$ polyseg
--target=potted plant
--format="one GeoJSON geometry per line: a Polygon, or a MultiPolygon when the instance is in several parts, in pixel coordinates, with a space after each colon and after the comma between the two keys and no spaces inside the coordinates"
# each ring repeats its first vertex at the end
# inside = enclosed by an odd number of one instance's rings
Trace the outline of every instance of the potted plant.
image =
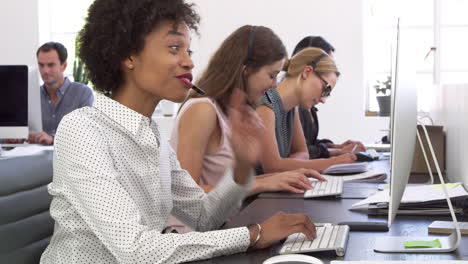
{"type": "Polygon", "coordinates": [[[390,114],[391,102],[391,95],[390,97],[391,89],[391,76],[387,76],[386,80],[384,81],[377,80],[376,85],[375,83],[374,87],[376,90],[376,96],[379,106],[379,115],[382,116],[389,116],[390,114]]]}
{"type": "Polygon", "coordinates": [[[75,59],[73,63],[73,77],[75,82],[79,82],[88,85],[89,81],[84,63],[80,60],[78,53],[79,48],[79,44],[78,37],[76,37],[75,42],[75,59]]]}

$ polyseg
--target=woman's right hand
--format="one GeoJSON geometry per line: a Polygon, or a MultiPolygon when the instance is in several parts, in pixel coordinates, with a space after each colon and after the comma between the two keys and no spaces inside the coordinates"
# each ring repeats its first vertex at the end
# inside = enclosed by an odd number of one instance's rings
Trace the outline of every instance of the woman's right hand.
{"type": "Polygon", "coordinates": [[[366,149],[362,143],[358,143],[360,144],[349,144],[340,149],[344,153],[348,153],[365,152],[366,150],[366,149]]]}
{"type": "Polygon", "coordinates": [[[298,169],[296,170],[283,172],[274,174],[257,180],[259,183],[259,191],[262,192],[287,191],[294,193],[304,193],[304,191],[312,189],[312,185],[308,177],[312,177],[317,179],[321,181],[325,181],[327,180],[316,171],[311,169],[298,169]]]}
{"type": "MultiPolygon", "coordinates": [[[[261,235],[259,241],[251,248],[259,249],[268,247],[294,233],[302,233],[306,235],[307,239],[311,240],[316,237],[316,228],[314,224],[307,215],[301,214],[288,214],[281,212],[279,212],[274,215],[261,224],[261,235]]],[[[251,246],[257,237],[258,233],[258,228],[254,226],[249,227],[251,242],[251,246]]]]}
{"type": "Polygon", "coordinates": [[[351,153],[347,153],[337,156],[333,157],[333,163],[336,164],[352,163],[356,161],[357,158],[356,155],[355,155],[351,153]]]}

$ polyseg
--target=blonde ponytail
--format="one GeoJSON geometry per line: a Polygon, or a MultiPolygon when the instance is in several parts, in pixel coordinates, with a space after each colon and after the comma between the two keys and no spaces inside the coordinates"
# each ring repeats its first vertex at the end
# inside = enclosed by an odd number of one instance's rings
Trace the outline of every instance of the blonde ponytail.
{"type": "Polygon", "coordinates": [[[287,62],[287,68],[286,66],[286,62],[283,68],[286,72],[286,78],[291,77],[295,77],[302,73],[305,67],[317,58],[323,54],[327,55],[315,62],[316,66],[314,69],[317,73],[326,74],[331,72],[336,73],[338,77],[340,74],[335,63],[333,59],[329,57],[327,53],[321,49],[317,48],[306,48],[299,52],[289,60],[287,62]]]}

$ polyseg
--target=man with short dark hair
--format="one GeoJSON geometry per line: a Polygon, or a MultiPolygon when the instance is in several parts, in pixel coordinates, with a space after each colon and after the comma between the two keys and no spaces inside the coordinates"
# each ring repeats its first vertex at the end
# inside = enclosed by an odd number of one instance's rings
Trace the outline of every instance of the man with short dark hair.
{"type": "Polygon", "coordinates": [[[49,145],[53,144],[56,131],[59,123],[64,116],[74,110],[82,107],[92,105],[94,98],[91,88],[82,83],[72,82],[66,77],[64,77],[64,72],[67,66],[67,50],[61,43],[55,42],[47,42],[40,47],[36,52],[40,75],[44,83],[40,88],[43,132],[35,133],[31,133],[28,139],[29,143],[37,143],[49,145]]]}

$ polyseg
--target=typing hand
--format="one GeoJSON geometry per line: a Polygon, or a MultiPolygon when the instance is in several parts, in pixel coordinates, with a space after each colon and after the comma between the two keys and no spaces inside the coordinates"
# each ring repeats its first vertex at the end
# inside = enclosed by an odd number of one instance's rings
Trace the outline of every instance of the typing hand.
{"type": "Polygon", "coordinates": [[[358,145],[357,149],[360,149],[355,152],[367,151],[363,144],[359,141],[348,140],[342,143],[343,144],[338,145],[339,147],[337,148],[343,148],[351,146],[352,149],[355,146],[353,145],[358,145]]]}
{"type": "Polygon", "coordinates": [[[262,178],[257,180],[264,187],[263,191],[286,191],[294,193],[304,193],[304,190],[308,190],[312,189],[312,184],[303,173],[298,170],[293,171],[288,171],[274,174],[270,176],[262,178]]]}
{"type": "Polygon", "coordinates": [[[44,132],[39,132],[37,133],[30,133],[27,141],[30,143],[36,143],[46,145],[52,145],[54,140],[54,138],[46,133],[44,132]]]}
{"type": "Polygon", "coordinates": [[[317,171],[312,169],[308,169],[303,168],[295,170],[295,171],[303,174],[307,177],[309,177],[317,179],[321,181],[328,181],[317,171]]]}
{"type": "MultiPolygon", "coordinates": [[[[261,224],[262,229],[259,241],[252,247],[259,249],[268,247],[294,233],[298,233],[299,232],[305,234],[308,239],[313,239],[316,235],[316,228],[314,224],[307,215],[301,214],[286,214],[282,212],[279,212],[274,215],[261,224]]],[[[249,230],[251,235],[251,245],[255,240],[259,231],[253,225],[249,230]]]]}
{"type": "Polygon", "coordinates": [[[357,158],[356,155],[355,155],[351,153],[346,153],[332,158],[334,162],[334,164],[338,164],[351,163],[355,162],[357,158]]]}
{"type": "Polygon", "coordinates": [[[346,145],[341,149],[342,153],[349,153],[364,152],[366,151],[365,147],[360,143],[356,143],[358,144],[350,144],[346,145]]]}

